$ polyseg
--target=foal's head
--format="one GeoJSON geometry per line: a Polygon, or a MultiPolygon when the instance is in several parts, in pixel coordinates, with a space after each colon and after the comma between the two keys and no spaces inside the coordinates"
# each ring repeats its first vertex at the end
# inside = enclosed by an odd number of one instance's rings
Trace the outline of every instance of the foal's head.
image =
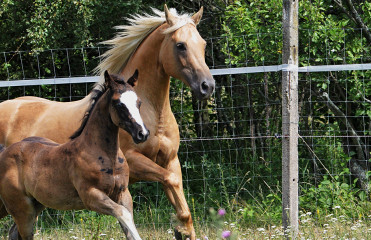
{"type": "Polygon", "coordinates": [[[149,131],[144,124],[139,111],[141,103],[140,99],[135,92],[133,88],[135,86],[138,76],[138,71],[136,70],[132,77],[131,77],[126,81],[121,77],[117,75],[109,74],[106,70],[104,74],[105,78],[105,85],[111,92],[112,97],[110,107],[110,112],[111,118],[114,124],[127,131],[132,137],[135,143],[140,143],[146,141],[149,135],[149,131]]]}

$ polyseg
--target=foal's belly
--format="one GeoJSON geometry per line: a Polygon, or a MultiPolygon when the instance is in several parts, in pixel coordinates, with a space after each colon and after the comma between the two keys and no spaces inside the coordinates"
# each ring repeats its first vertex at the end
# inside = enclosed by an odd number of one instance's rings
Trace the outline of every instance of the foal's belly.
{"type": "Polygon", "coordinates": [[[68,198],[58,199],[55,201],[50,201],[50,199],[43,199],[40,201],[39,199],[35,199],[39,202],[44,206],[55,209],[60,210],[80,210],[85,209],[85,207],[83,203],[79,197],[74,197],[76,198],[68,198]]]}
{"type": "Polygon", "coordinates": [[[45,206],[51,208],[61,210],[83,209],[84,205],[79,196],[78,193],[72,184],[67,180],[68,176],[66,174],[64,177],[64,182],[62,179],[64,174],[58,177],[56,172],[50,171],[49,173],[45,173],[45,168],[43,175],[35,179],[37,180],[32,179],[26,180],[25,183],[26,191],[34,198],[40,203],[45,206]]]}

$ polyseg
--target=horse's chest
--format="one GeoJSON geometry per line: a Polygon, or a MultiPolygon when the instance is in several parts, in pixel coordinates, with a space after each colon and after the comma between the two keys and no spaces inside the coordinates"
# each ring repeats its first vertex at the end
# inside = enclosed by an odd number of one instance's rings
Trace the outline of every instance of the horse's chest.
{"type": "Polygon", "coordinates": [[[173,139],[163,135],[159,135],[161,136],[154,136],[152,142],[149,142],[147,147],[142,148],[141,151],[142,154],[148,157],[159,165],[161,166],[165,166],[169,160],[175,158],[178,150],[179,145],[177,141],[173,139]]]}

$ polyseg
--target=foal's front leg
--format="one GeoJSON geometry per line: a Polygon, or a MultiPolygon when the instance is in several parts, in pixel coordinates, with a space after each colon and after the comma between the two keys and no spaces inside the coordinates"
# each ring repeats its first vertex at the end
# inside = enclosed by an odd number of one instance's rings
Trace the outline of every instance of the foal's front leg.
{"type": "MultiPolygon", "coordinates": [[[[132,197],[128,189],[124,190],[126,191],[121,192],[120,199],[119,197],[118,204],[119,204],[125,207],[131,214],[133,218],[133,204],[132,197]]],[[[126,236],[128,240],[134,239],[133,237],[126,227],[120,223],[120,224],[122,228],[125,233],[126,236]]],[[[134,223],[134,218],[133,221],[134,223]]]]}
{"type": "Polygon", "coordinates": [[[86,191],[82,192],[78,192],[84,204],[87,209],[95,211],[102,214],[109,215],[116,217],[123,228],[127,229],[131,236],[133,240],[141,240],[138,232],[134,224],[133,218],[131,213],[125,206],[117,204],[106,195],[106,194],[95,188],[91,188],[86,191]]]}

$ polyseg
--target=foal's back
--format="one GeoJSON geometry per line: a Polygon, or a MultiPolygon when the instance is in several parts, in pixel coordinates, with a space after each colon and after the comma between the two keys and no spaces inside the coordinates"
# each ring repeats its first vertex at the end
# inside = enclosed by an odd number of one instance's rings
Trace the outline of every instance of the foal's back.
{"type": "Polygon", "coordinates": [[[75,209],[83,209],[84,207],[70,179],[70,171],[69,167],[75,167],[70,163],[73,163],[73,158],[79,157],[73,153],[74,149],[77,151],[76,147],[66,144],[60,145],[48,139],[39,137],[29,137],[8,147],[0,155],[0,176],[8,176],[0,178],[0,186],[13,186],[30,196],[37,196],[37,201],[47,207],[51,207],[62,210],[75,209]]]}

